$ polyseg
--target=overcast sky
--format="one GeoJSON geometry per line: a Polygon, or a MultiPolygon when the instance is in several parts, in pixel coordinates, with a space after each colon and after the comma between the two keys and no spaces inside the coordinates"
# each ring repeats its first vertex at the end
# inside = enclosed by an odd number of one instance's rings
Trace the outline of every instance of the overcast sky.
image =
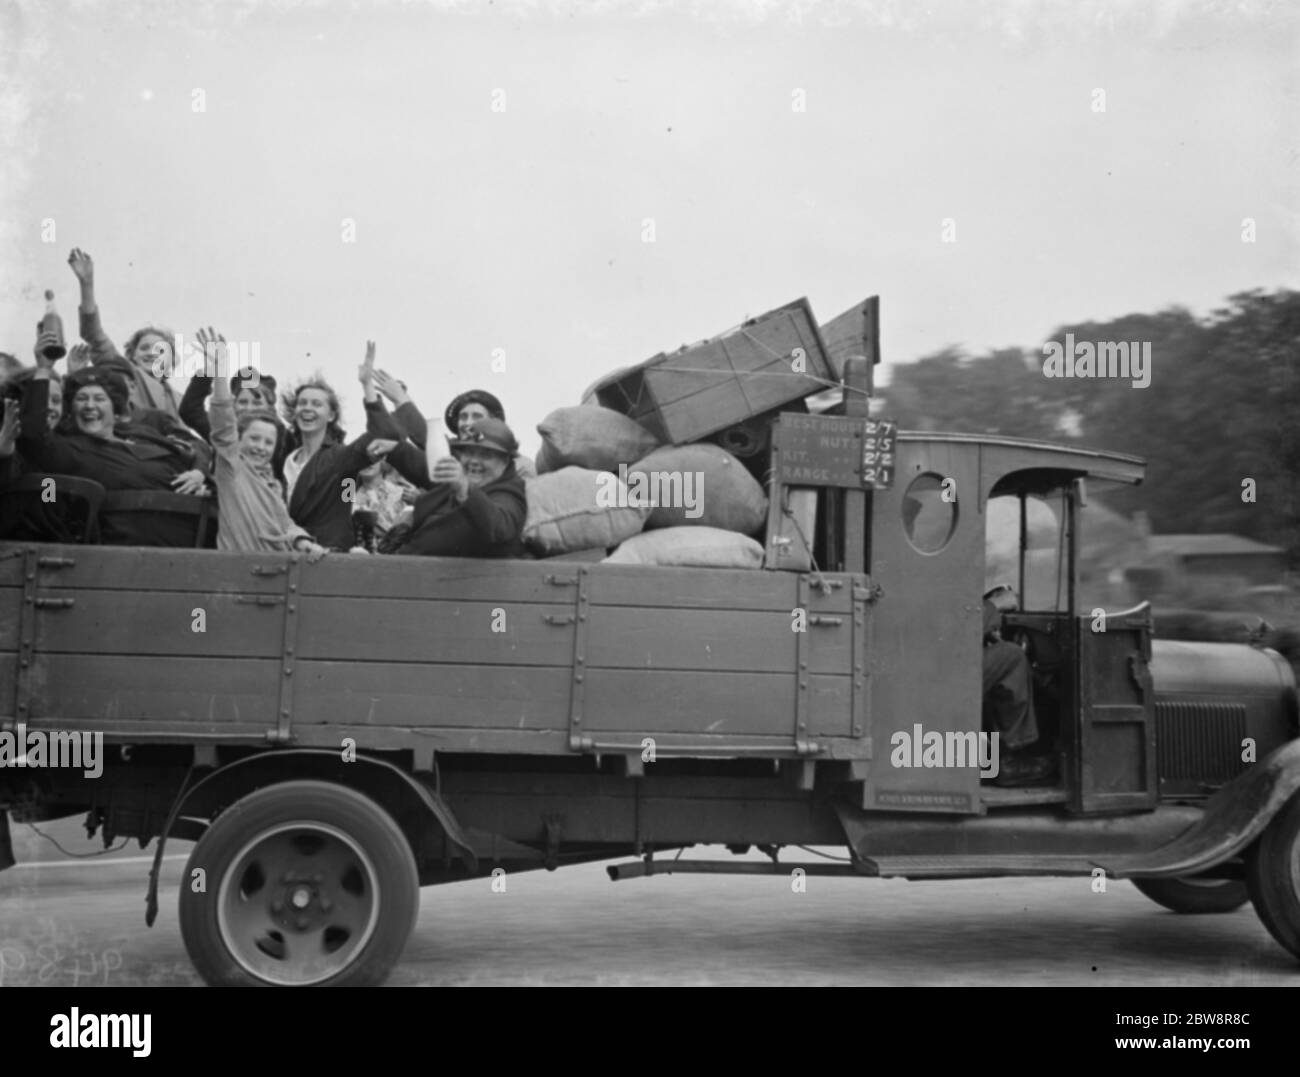
{"type": "Polygon", "coordinates": [[[6,159],[0,171],[0,348],[29,359],[42,290],[53,286],[67,327],[75,335],[76,286],[65,259],[74,245],[94,255],[105,326],[118,342],[149,321],[189,334],[202,324],[260,346],[263,368],[283,381],[318,367],[344,392],[351,429],[360,432],[357,368],[367,337],[431,417],[458,391],[478,385],[498,393],[526,450],[536,448],[535,423],[604,374],[806,295],[822,322],[870,294],[881,294],[885,363],[906,362],[941,347],[1037,346],[1059,324],[1181,304],[1205,313],[1235,290],[1300,286],[1300,26],[1293,3],[814,4],[785,2],[611,3],[171,4],[0,0],[0,128],[6,159]],[[506,374],[491,372],[494,350],[505,349],[506,374]],[[1243,218],[1255,220],[1256,242],[1242,242],[1243,218]],[[943,242],[944,219],[954,221],[956,242],[943,242]]]}

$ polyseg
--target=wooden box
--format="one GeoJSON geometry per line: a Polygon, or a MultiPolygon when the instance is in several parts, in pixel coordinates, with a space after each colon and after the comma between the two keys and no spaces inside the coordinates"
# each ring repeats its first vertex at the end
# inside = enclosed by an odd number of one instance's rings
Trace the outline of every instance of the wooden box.
{"type": "Polygon", "coordinates": [[[633,418],[670,445],[693,442],[826,388],[825,381],[835,379],[823,339],[805,298],[746,322],[735,329],[669,354],[664,352],[639,365],[616,372],[596,384],[590,392],[598,403],[633,418]]]}

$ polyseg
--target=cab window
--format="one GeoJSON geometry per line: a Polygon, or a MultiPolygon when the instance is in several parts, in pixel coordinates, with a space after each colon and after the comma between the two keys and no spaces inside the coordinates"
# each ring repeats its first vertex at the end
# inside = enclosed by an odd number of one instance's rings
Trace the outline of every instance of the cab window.
{"type": "Polygon", "coordinates": [[[1063,612],[1068,610],[1069,596],[1069,514],[1064,490],[1043,495],[1012,491],[990,498],[987,504],[985,590],[1007,583],[1016,589],[1021,609],[1028,612],[1063,612]]]}

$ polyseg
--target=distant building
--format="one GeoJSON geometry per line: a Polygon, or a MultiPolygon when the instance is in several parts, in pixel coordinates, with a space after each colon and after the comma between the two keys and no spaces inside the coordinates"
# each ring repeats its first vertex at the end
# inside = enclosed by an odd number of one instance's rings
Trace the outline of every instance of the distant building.
{"type": "Polygon", "coordinates": [[[1146,554],[1143,565],[1131,567],[1126,574],[1132,583],[1143,589],[1155,589],[1172,575],[1187,580],[1211,577],[1232,577],[1257,586],[1277,584],[1285,577],[1287,552],[1283,548],[1262,543],[1238,535],[1221,534],[1178,534],[1150,535],[1146,540],[1146,554]]]}

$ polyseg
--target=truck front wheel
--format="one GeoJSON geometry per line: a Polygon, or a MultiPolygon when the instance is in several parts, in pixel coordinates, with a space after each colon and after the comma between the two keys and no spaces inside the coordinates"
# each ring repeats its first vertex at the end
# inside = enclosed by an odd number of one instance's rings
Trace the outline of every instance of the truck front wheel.
{"type": "Polygon", "coordinates": [[[1294,956],[1300,959],[1300,795],[1295,795],[1271,821],[1247,858],[1247,882],[1252,902],[1261,921],[1277,941],[1294,956]]]}
{"type": "Polygon", "coordinates": [[[413,926],[419,906],[418,873],[410,845],[390,815],[368,797],[333,783],[303,780],[277,784],[252,793],[219,814],[194,848],[180,891],[179,914],[183,941],[197,971],[209,985],[361,986],[381,983],[396,963],[413,926]]]}
{"type": "Polygon", "coordinates": [[[1251,900],[1245,882],[1241,880],[1187,877],[1183,878],[1138,878],[1131,880],[1136,888],[1149,899],[1179,914],[1208,914],[1233,912],[1251,900]]]}

